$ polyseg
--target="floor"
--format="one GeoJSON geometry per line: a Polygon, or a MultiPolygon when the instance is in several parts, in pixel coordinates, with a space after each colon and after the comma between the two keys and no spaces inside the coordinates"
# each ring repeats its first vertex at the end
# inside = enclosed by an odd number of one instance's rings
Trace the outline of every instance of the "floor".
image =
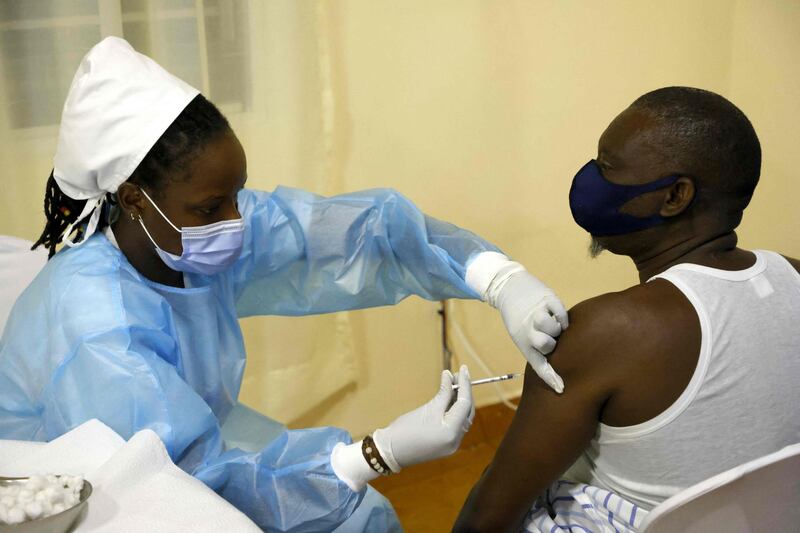
{"type": "Polygon", "coordinates": [[[405,468],[400,475],[376,479],[371,484],[392,502],[406,533],[434,533],[450,531],[455,520],[469,492],[492,457],[514,414],[511,410],[502,404],[496,404],[478,409],[471,430],[465,437],[459,450],[454,455],[440,460],[405,468]]]}

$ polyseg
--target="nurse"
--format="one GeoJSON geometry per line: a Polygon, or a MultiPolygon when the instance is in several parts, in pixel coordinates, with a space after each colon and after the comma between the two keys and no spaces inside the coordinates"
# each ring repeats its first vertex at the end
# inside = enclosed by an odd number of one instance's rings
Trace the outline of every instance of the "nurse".
{"type": "Polygon", "coordinates": [[[238,318],[253,315],[303,315],[393,304],[412,294],[430,299],[481,298],[499,309],[512,338],[539,375],[559,393],[564,385],[545,359],[568,320],[562,304],[546,286],[478,236],[422,214],[406,197],[384,189],[325,198],[282,186],[272,193],[248,190],[245,153],[224,116],[195,89],[171,75],[120,38],[109,37],[94,47],[84,58],[74,78],[63,111],[54,165],[45,196],[46,227],[37,244],[49,247],[51,260],[16,302],[0,342],[0,438],[46,441],[96,417],[126,438],[146,427],[158,433],[174,462],[219,493],[267,531],[400,531],[392,506],[366,485],[371,479],[455,452],[474,415],[467,370],[442,374],[441,389],[432,400],[355,444],[344,430],[323,428],[289,431],[266,418],[245,410],[237,401],[246,355],[238,318]],[[231,420],[244,417],[238,428],[249,435],[249,443],[225,430],[231,420]],[[55,254],[62,239],[67,246],[55,254]]]}

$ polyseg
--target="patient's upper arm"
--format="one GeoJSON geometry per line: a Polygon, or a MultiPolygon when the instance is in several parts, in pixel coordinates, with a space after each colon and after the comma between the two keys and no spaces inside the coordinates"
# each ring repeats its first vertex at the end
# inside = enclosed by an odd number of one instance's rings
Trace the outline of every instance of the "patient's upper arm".
{"type": "Polygon", "coordinates": [[[546,386],[528,365],[526,370],[524,387],[520,403],[511,425],[490,465],[468,499],[457,523],[456,530],[471,531],[493,530],[498,531],[519,527],[534,500],[574,462],[595,434],[603,405],[612,394],[621,373],[616,365],[617,355],[629,342],[625,333],[632,318],[628,310],[619,307],[619,297],[607,295],[584,302],[570,311],[570,327],[562,335],[549,361],[565,381],[565,393],[558,395],[546,386]]]}

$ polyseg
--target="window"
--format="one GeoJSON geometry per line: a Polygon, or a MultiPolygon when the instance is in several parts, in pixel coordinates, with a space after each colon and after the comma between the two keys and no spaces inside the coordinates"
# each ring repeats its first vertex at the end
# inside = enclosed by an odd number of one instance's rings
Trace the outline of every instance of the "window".
{"type": "Polygon", "coordinates": [[[168,70],[199,89],[228,114],[247,111],[250,106],[250,71],[247,2],[243,0],[3,0],[0,5],[0,125],[17,131],[58,125],[63,103],[76,68],[84,54],[105,35],[122,35],[139,51],[152,57],[168,70]]]}

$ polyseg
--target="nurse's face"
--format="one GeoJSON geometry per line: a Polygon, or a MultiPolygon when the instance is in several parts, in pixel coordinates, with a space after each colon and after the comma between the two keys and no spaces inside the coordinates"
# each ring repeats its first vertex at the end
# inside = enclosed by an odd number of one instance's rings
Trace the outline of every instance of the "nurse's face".
{"type": "MultiPolygon", "coordinates": [[[[237,195],[246,182],[246,157],[242,147],[233,132],[227,132],[211,142],[188,163],[187,167],[163,182],[157,191],[146,191],[166,217],[178,228],[204,225],[240,218],[237,206],[237,195]]],[[[141,202],[137,202],[141,210],[142,221],[160,248],[177,255],[182,253],[181,235],[160,215],[151,202],[142,194],[141,202]]]]}

